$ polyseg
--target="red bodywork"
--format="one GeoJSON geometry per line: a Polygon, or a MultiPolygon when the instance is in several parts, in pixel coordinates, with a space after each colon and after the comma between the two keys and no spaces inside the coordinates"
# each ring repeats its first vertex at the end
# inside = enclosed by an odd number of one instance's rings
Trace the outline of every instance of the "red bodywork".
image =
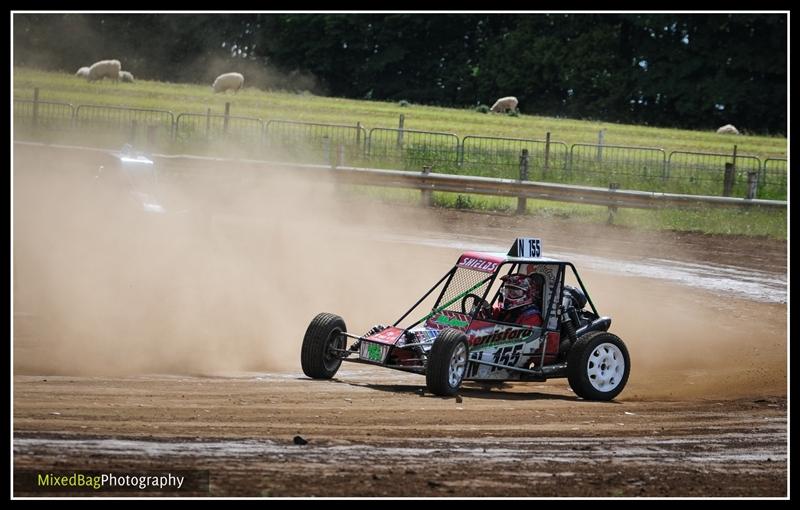
{"type": "Polygon", "coordinates": [[[402,334],[404,330],[399,328],[393,327],[389,327],[385,329],[366,338],[370,341],[391,345],[395,345],[402,334]]]}

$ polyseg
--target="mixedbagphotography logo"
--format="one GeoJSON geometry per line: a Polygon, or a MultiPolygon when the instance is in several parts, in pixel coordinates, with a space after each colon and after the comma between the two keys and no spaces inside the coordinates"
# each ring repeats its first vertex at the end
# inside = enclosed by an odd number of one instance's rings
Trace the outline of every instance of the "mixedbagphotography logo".
{"type": "Polygon", "coordinates": [[[14,479],[15,493],[58,492],[64,493],[73,492],[121,492],[196,493],[208,492],[209,482],[209,472],[200,470],[153,471],[141,472],[83,471],[40,471],[26,470],[24,471],[15,471],[14,479]]]}

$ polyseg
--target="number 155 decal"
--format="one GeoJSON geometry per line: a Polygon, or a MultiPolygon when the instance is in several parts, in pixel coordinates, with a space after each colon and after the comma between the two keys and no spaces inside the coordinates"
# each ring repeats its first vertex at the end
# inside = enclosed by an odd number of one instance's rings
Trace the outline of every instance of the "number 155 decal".
{"type": "MultiPolygon", "coordinates": [[[[515,367],[519,363],[524,343],[514,345],[510,345],[496,349],[492,355],[492,363],[515,367]]],[[[477,376],[480,365],[479,363],[470,363],[468,372],[466,378],[477,376]]],[[[470,359],[475,360],[482,360],[482,356],[484,351],[470,353],[470,359]]],[[[501,367],[491,366],[491,372],[504,369],[501,367]]]]}

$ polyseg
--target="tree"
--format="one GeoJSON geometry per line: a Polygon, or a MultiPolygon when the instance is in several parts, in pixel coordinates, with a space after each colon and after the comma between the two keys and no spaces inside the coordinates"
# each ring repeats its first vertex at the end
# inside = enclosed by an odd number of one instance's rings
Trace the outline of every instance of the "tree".
{"type": "Polygon", "coordinates": [[[692,128],[712,128],[731,122],[752,132],[786,133],[787,79],[787,15],[781,14],[644,14],[14,14],[14,64],[72,72],[99,59],[118,58],[125,68],[141,78],[208,83],[221,72],[242,71],[249,86],[311,91],[344,97],[410,101],[451,106],[465,106],[492,102],[499,96],[516,95],[524,113],[692,128]]]}

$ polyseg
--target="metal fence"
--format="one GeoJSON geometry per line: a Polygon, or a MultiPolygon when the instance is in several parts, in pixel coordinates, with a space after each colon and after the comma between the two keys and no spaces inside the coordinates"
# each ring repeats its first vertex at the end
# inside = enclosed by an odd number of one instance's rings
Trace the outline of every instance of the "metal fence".
{"type": "Polygon", "coordinates": [[[472,136],[465,136],[462,141],[461,148],[461,173],[471,175],[491,176],[515,179],[519,177],[520,155],[523,149],[528,151],[530,170],[528,176],[528,180],[546,180],[554,177],[554,173],[562,172],[567,169],[569,158],[568,146],[564,142],[494,137],[472,136]]]}
{"type": "Polygon", "coordinates": [[[128,142],[149,149],[173,147],[202,154],[239,155],[337,165],[367,166],[416,171],[426,168],[435,172],[519,179],[524,165],[527,180],[615,187],[660,192],[784,199],[787,193],[788,161],[782,158],[768,158],[762,162],[756,156],[731,154],[673,151],[669,155],[661,148],[579,143],[569,146],[563,142],[547,140],[477,136],[466,136],[462,139],[451,133],[405,129],[401,128],[373,128],[368,131],[359,123],[351,125],[261,119],[230,115],[230,103],[226,104],[226,114],[181,113],[177,115],[165,110],[93,105],[74,106],[68,103],[40,101],[36,92],[33,100],[14,99],[14,127],[26,136],[67,139],[71,136],[80,139],[81,132],[91,132],[92,142],[115,148],[128,142]],[[521,164],[523,151],[527,151],[527,163],[521,164]]]}
{"type": "Polygon", "coordinates": [[[457,135],[450,133],[384,128],[372,128],[369,132],[367,155],[373,164],[379,163],[391,168],[406,170],[419,170],[425,167],[431,167],[432,171],[451,173],[458,168],[459,140],[457,135]]]}
{"type": "Polygon", "coordinates": [[[74,115],[74,127],[80,131],[91,131],[101,142],[118,144],[131,143],[153,147],[167,145],[172,137],[174,122],[174,116],[171,111],[110,106],[90,105],[79,105],[76,109],[74,115]]]}
{"type": "Polygon", "coordinates": [[[75,109],[72,104],[57,102],[24,100],[14,99],[14,117],[15,127],[34,127],[46,129],[54,129],[61,130],[71,128],[75,113],[75,109]]]}
{"type": "Polygon", "coordinates": [[[625,187],[636,186],[647,186],[654,190],[664,187],[663,182],[666,178],[666,152],[661,148],[592,144],[572,144],[570,151],[570,160],[567,174],[562,182],[581,183],[604,186],[618,184],[625,187]]]}
{"type": "Polygon", "coordinates": [[[264,124],[261,119],[220,114],[213,114],[209,112],[205,114],[187,113],[182,113],[177,116],[175,123],[175,140],[182,149],[190,148],[201,153],[224,152],[228,151],[253,156],[260,155],[263,143],[264,124]]]}
{"type": "Polygon", "coordinates": [[[771,196],[786,196],[788,181],[788,160],[783,158],[766,158],[763,163],[760,185],[764,195],[771,196]]]}
{"type": "Polygon", "coordinates": [[[271,120],[266,122],[264,142],[270,154],[286,157],[292,160],[302,160],[312,163],[330,163],[335,161],[339,164],[357,164],[364,160],[368,134],[360,124],[354,125],[327,124],[279,120],[271,120]]]}
{"type": "Polygon", "coordinates": [[[669,154],[668,164],[671,189],[675,189],[679,193],[689,193],[711,195],[718,195],[745,196],[747,192],[749,173],[760,173],[760,160],[756,157],[752,156],[716,153],[709,153],[674,151],[669,154]],[[726,192],[726,168],[729,169],[731,181],[727,181],[732,188],[726,192]]]}

